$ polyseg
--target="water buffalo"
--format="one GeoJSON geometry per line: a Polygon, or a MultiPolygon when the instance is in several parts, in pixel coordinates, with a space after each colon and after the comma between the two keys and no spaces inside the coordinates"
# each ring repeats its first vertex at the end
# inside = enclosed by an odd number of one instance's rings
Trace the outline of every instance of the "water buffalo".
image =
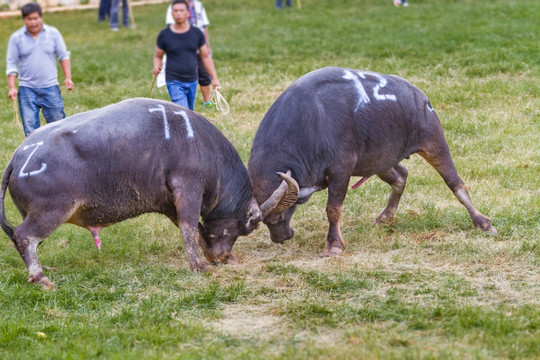
{"type": "MultiPolygon", "coordinates": [[[[98,231],[104,227],[144,213],[154,212],[164,214],[180,228],[192,270],[197,271],[206,270],[209,266],[199,255],[198,244],[210,262],[226,262],[235,241],[239,236],[249,234],[270,210],[267,204],[278,204],[271,198],[259,208],[253,196],[247,171],[238,154],[228,140],[208,121],[194,112],[169,102],[146,99],[131,99],[99,109],[75,115],[40,128],[31,134],[15,152],[3,175],[0,193],[0,225],[19,251],[29,271],[29,282],[40,283],[46,289],[54,286],[43,273],[36,251],[43,240],[62,224],[67,222],[87,228],[92,234],[97,247],[102,246],[98,231]],[[8,187],[12,199],[25,221],[15,228],[6,220],[4,200],[8,187]]],[[[274,194],[279,198],[286,189],[282,187],[274,194]]]]}
{"type": "Polygon", "coordinates": [[[279,181],[274,173],[290,170],[293,180],[286,195],[288,205],[281,204],[263,218],[269,229],[271,240],[276,243],[283,243],[295,234],[288,224],[297,204],[305,203],[315,191],[328,188],[328,199],[326,209],[329,225],[326,247],[322,251],[321,256],[341,254],[345,245],[340,231],[339,222],[345,197],[351,176],[362,176],[361,180],[352,187],[357,187],[370,176],[376,175],[392,187],[387,206],[375,222],[392,222],[405,186],[408,172],[400,162],[417,152],[436,169],[457,198],[468,210],[475,226],[481,230],[496,233],[488,218],[476,210],[472,203],[465,186],[457,173],[439,120],[426,95],[420,90],[400,77],[372,72],[332,67],[327,67],[307,74],[296,81],[280,95],[265,115],[256,133],[248,165],[248,169],[256,199],[261,203],[270,194],[279,181]]]}

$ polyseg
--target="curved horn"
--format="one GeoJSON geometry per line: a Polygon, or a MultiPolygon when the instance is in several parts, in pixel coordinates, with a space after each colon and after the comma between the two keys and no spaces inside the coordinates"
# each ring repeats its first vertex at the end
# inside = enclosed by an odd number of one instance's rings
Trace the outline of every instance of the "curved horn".
{"type": "Polygon", "coordinates": [[[265,217],[272,213],[280,213],[295,204],[298,198],[299,191],[299,187],[297,183],[290,175],[292,171],[288,170],[286,174],[279,172],[277,173],[283,180],[279,187],[274,192],[260,207],[263,217],[265,217]]]}

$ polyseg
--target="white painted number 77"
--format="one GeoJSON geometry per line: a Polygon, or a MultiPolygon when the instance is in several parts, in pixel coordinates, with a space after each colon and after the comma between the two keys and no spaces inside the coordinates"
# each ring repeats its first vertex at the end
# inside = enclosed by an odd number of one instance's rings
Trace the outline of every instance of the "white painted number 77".
{"type": "MultiPolygon", "coordinates": [[[[156,111],[161,112],[163,118],[165,139],[170,140],[170,133],[169,124],[164,106],[158,103],[157,108],[149,108],[150,113],[156,111]]],[[[188,116],[186,112],[182,110],[183,111],[178,111],[173,113],[181,116],[185,122],[187,133],[187,138],[193,138],[194,134],[192,126],[188,116]]]]}

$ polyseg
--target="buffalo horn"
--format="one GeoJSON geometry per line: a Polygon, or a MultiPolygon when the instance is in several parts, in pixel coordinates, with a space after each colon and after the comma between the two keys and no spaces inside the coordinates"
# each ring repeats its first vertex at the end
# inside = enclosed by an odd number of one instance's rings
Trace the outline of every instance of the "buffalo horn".
{"type": "Polygon", "coordinates": [[[296,203],[299,192],[299,187],[296,181],[290,176],[291,173],[289,169],[286,174],[279,172],[277,173],[283,180],[279,187],[274,192],[260,207],[262,213],[264,217],[272,213],[279,213],[284,211],[296,203]]]}

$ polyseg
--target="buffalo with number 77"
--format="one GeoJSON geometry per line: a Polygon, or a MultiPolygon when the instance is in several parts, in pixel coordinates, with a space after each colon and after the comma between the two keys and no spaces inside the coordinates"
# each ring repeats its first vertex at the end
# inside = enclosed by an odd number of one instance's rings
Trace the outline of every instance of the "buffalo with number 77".
{"type": "Polygon", "coordinates": [[[278,206],[262,220],[269,228],[271,240],[276,243],[282,243],[294,235],[289,223],[297,205],[306,202],[315,191],[328,188],[328,197],[326,209],[329,225],[326,245],[320,255],[327,256],[341,254],[345,246],[341,233],[339,223],[348,186],[352,176],[363,177],[352,188],[358,187],[369,177],[376,175],[392,187],[387,205],[375,222],[392,222],[397,211],[400,199],[405,188],[408,171],[400,162],[417,152],[435,168],[458,199],[467,209],[475,226],[481,230],[496,234],[495,229],[488,218],[475,209],[464,183],[459,177],[451,157],[438,116],[424,93],[407,81],[397,76],[335,67],[327,67],[309,73],[297,80],[279,96],[265,115],[256,133],[248,165],[248,169],[256,199],[261,203],[272,193],[279,181],[275,173],[289,171],[295,182],[286,191],[295,195],[288,200],[289,207],[278,206]]]}
{"type": "Polygon", "coordinates": [[[100,228],[146,213],[155,212],[166,216],[180,228],[191,267],[195,272],[209,269],[209,264],[201,258],[198,249],[200,245],[207,260],[212,263],[223,262],[234,259],[231,250],[236,239],[253,231],[261,220],[280,203],[286,189],[282,185],[260,208],[254,199],[247,171],[240,157],[230,142],[205,118],[185,108],[169,102],[147,99],[131,99],[99,109],[78,114],[42,127],[31,133],[15,152],[4,173],[0,193],[0,225],[17,248],[28,268],[30,282],[39,283],[45,288],[52,288],[53,284],[44,274],[37,256],[37,247],[64,222],[87,228],[92,233],[96,247],[101,248],[100,228]],[[8,189],[12,199],[24,219],[16,228],[7,221],[4,205],[4,199],[8,189]]]}

